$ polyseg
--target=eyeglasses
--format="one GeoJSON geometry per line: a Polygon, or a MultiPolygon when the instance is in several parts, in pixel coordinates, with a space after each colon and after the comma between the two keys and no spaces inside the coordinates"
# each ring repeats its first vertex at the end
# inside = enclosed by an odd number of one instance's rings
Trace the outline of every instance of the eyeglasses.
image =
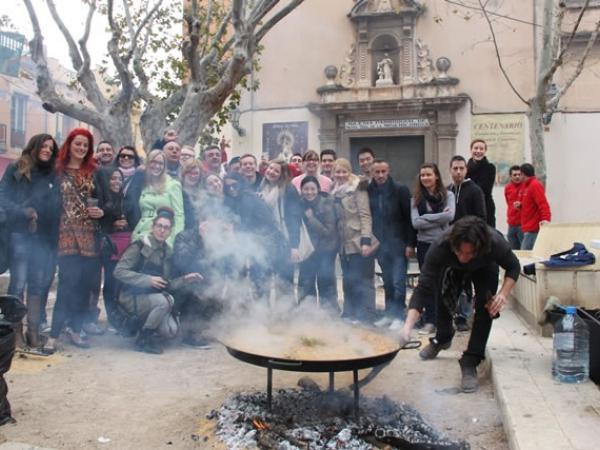
{"type": "Polygon", "coordinates": [[[121,154],[120,153],[119,158],[124,159],[135,159],[135,156],[130,154],[121,154]]]}
{"type": "Polygon", "coordinates": [[[158,229],[167,231],[171,229],[171,225],[155,224],[154,227],[158,229]]]}

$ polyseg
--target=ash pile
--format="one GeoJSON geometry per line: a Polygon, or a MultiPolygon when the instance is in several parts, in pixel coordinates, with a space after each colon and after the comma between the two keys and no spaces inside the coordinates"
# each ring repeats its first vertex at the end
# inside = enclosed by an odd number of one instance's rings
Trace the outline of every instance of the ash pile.
{"type": "Polygon", "coordinates": [[[453,441],[427,424],[416,410],[405,404],[396,403],[385,397],[375,399],[361,398],[360,417],[354,417],[352,396],[345,391],[321,392],[316,389],[283,389],[274,393],[272,411],[267,411],[267,397],[265,393],[241,393],[227,400],[220,409],[211,411],[207,418],[217,420],[217,434],[229,449],[305,450],[322,449],[366,450],[374,449],[455,450],[467,450],[471,448],[466,441],[453,441]]]}

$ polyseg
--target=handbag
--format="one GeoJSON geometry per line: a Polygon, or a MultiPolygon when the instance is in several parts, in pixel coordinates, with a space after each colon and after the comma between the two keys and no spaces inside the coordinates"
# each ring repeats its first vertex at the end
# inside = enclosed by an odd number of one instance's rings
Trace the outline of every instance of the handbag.
{"type": "Polygon", "coordinates": [[[97,232],[98,250],[100,255],[105,259],[110,259],[114,255],[118,253],[117,247],[111,238],[108,234],[102,231],[98,230],[97,232]]]}
{"type": "Polygon", "coordinates": [[[315,249],[309,234],[306,226],[303,220],[302,220],[300,225],[300,229],[298,251],[299,256],[298,258],[298,262],[304,261],[311,256],[315,249]]]}

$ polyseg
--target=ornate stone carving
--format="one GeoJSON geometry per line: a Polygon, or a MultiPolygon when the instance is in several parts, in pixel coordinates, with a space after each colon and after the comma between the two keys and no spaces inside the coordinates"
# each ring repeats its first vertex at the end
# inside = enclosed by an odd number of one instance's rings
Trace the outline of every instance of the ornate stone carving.
{"type": "Polygon", "coordinates": [[[391,0],[378,0],[375,11],[378,12],[389,12],[393,10],[391,4],[391,0]]]}
{"type": "Polygon", "coordinates": [[[434,78],[434,68],[432,59],[430,57],[430,51],[427,45],[423,43],[423,41],[419,39],[416,40],[417,54],[417,78],[419,83],[427,83],[431,82],[434,78]]]}
{"type": "Polygon", "coordinates": [[[355,64],[356,58],[356,46],[353,42],[345,57],[345,61],[340,67],[339,76],[340,84],[345,87],[350,87],[354,86],[356,79],[355,80],[356,72],[355,64]]]}

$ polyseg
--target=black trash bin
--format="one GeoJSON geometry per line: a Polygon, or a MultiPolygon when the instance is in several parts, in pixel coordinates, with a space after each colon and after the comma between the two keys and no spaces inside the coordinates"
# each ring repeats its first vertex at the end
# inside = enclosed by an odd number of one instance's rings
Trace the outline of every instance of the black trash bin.
{"type": "Polygon", "coordinates": [[[11,415],[11,409],[10,404],[7,398],[8,387],[4,378],[4,374],[9,371],[15,351],[16,339],[16,334],[14,326],[20,322],[25,315],[27,310],[25,306],[18,297],[8,295],[0,296],[0,426],[14,421],[11,415]]]}
{"type": "MultiPolygon", "coordinates": [[[[600,385],[600,325],[596,321],[592,320],[578,308],[578,316],[586,322],[589,330],[589,377],[595,384],[600,385]]],[[[549,312],[550,320],[553,326],[559,320],[563,317],[565,313],[562,309],[556,309],[549,312]]],[[[592,310],[585,309],[583,310],[600,321],[600,310],[592,310]]]]}

